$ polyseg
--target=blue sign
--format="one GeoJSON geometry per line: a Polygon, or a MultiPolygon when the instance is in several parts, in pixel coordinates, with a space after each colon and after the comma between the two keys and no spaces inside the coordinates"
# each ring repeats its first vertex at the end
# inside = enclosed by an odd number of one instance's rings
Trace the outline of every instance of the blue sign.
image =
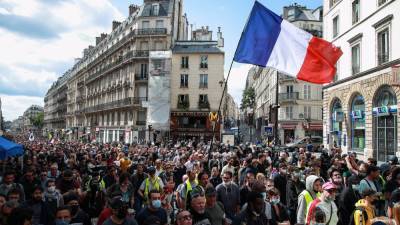
{"type": "Polygon", "coordinates": [[[269,126],[264,126],[264,133],[265,131],[266,135],[271,136],[273,135],[273,127],[269,126]]]}

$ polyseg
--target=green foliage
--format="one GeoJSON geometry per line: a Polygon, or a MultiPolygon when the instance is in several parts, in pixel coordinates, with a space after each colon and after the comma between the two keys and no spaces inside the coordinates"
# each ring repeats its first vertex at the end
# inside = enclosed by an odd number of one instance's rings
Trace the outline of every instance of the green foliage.
{"type": "Polygon", "coordinates": [[[251,87],[244,90],[242,96],[241,109],[245,109],[249,107],[252,108],[254,107],[255,101],[255,91],[253,87],[251,87]]]}
{"type": "Polygon", "coordinates": [[[42,112],[38,113],[35,117],[31,117],[30,120],[30,121],[34,126],[38,128],[42,128],[44,124],[44,114],[45,113],[42,112]]]}

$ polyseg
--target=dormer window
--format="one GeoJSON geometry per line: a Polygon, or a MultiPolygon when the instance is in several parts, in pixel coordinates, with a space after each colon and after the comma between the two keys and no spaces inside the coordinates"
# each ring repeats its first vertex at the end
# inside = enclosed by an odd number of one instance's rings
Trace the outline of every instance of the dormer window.
{"type": "Polygon", "coordinates": [[[152,11],[151,15],[156,16],[160,15],[159,14],[159,4],[153,4],[152,7],[152,11]]]}

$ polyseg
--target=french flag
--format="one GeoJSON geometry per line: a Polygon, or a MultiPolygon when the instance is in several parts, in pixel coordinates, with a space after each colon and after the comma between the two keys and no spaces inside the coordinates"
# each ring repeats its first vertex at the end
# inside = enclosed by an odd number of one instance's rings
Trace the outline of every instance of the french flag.
{"type": "Polygon", "coordinates": [[[341,50],[325,40],[315,37],[284,20],[280,17],[257,1],[256,0],[235,53],[234,61],[256,65],[263,67],[272,67],[283,73],[293,76],[300,80],[318,84],[331,83],[336,72],[335,64],[342,54],[341,50]]]}

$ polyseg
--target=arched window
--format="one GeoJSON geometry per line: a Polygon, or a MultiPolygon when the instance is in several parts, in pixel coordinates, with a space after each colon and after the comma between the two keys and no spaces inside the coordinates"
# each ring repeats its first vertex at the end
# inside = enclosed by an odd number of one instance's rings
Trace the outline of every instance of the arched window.
{"type": "Polygon", "coordinates": [[[341,146],[341,142],[342,124],[344,115],[343,114],[341,101],[339,99],[335,99],[332,105],[331,112],[331,124],[330,131],[332,139],[332,142],[333,146],[341,146]]]}
{"type": "Polygon", "coordinates": [[[373,140],[374,156],[380,161],[387,161],[388,156],[395,154],[397,147],[397,103],[396,94],[390,86],[384,86],[376,92],[373,102],[373,140]]]}
{"type": "Polygon", "coordinates": [[[363,151],[365,147],[365,104],[363,96],[357,94],[353,99],[351,103],[351,148],[354,150],[359,151],[363,151]]]}

